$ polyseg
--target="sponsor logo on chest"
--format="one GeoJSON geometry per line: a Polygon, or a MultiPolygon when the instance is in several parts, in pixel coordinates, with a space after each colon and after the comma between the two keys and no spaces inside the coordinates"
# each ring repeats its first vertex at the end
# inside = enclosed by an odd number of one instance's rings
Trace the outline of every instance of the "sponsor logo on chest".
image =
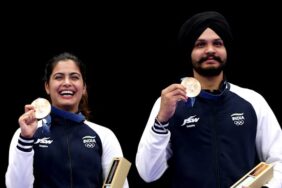
{"type": "Polygon", "coordinates": [[[35,143],[33,144],[38,144],[39,147],[46,148],[50,145],[52,144],[53,140],[50,139],[50,137],[45,137],[37,139],[35,143]]]}
{"type": "Polygon", "coordinates": [[[196,126],[196,123],[201,119],[198,117],[195,116],[197,115],[192,115],[194,116],[191,116],[185,119],[184,120],[181,126],[186,126],[187,128],[191,128],[196,126]]]}

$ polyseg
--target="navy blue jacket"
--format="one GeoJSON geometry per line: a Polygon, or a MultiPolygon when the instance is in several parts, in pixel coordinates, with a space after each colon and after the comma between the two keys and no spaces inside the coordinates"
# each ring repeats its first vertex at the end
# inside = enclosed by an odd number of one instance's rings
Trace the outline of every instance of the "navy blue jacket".
{"type": "Polygon", "coordinates": [[[173,155],[170,162],[173,178],[172,187],[179,188],[200,187],[212,188],[229,187],[253,167],[257,164],[258,160],[256,152],[256,146],[255,142],[257,123],[257,118],[253,106],[247,101],[225,88],[221,94],[212,94],[203,90],[194,102],[193,107],[190,100],[188,103],[180,102],[177,107],[175,114],[169,122],[168,128],[171,133],[171,148],[173,148],[173,155]]]}
{"type": "Polygon", "coordinates": [[[252,90],[234,85],[224,81],[219,91],[215,92],[210,92],[202,90],[198,96],[193,98],[189,98],[187,102],[180,100],[177,104],[175,113],[168,122],[161,123],[156,120],[161,104],[161,97],[157,99],[153,107],[140,141],[138,147],[136,158],[136,167],[141,177],[147,182],[152,182],[158,180],[168,170],[168,174],[172,182],[170,187],[175,188],[228,188],[236,182],[261,161],[268,163],[275,163],[274,176],[269,183],[269,187],[281,188],[282,184],[282,152],[281,148],[282,138],[282,132],[279,124],[273,112],[263,97],[258,93],[252,90]]]}

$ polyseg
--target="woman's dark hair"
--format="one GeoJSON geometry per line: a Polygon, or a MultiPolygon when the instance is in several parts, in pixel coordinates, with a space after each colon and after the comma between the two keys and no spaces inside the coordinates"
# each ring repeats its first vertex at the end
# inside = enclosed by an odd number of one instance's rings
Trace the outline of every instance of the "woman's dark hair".
{"type": "MultiPolygon", "coordinates": [[[[80,71],[83,79],[83,84],[86,85],[86,68],[85,66],[80,59],[71,53],[65,52],[53,57],[53,58],[48,61],[45,67],[44,75],[43,80],[46,83],[48,83],[51,75],[55,66],[56,66],[59,61],[72,60],[76,64],[80,71]]],[[[86,91],[81,100],[79,104],[79,108],[78,110],[87,118],[91,117],[90,116],[90,111],[88,105],[88,95],[87,91],[86,91]]]]}

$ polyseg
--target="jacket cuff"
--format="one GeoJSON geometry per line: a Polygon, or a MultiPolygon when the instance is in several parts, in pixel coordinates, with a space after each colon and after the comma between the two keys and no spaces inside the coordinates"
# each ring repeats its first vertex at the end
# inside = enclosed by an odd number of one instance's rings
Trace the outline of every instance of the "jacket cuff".
{"type": "Polygon", "coordinates": [[[152,128],[153,132],[157,133],[158,134],[167,134],[168,132],[167,128],[169,124],[168,122],[164,124],[161,124],[156,118],[154,124],[152,128]]]}
{"type": "Polygon", "coordinates": [[[20,136],[18,140],[17,148],[22,151],[25,152],[31,152],[33,148],[34,140],[34,138],[26,138],[21,135],[20,136]]]}

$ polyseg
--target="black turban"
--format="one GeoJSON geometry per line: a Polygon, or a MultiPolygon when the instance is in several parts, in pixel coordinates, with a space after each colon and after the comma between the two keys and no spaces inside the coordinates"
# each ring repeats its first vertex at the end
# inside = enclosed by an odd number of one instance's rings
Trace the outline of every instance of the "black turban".
{"type": "Polygon", "coordinates": [[[230,44],[232,40],[232,35],[230,27],[227,21],[224,16],[217,12],[213,11],[206,11],[208,12],[203,12],[196,14],[186,21],[182,26],[179,32],[178,39],[179,44],[181,49],[186,51],[184,52],[186,53],[190,53],[187,55],[190,55],[194,46],[195,42],[198,38],[203,32],[206,28],[209,28],[216,32],[221,38],[222,39],[227,50],[227,52],[229,52],[230,44]]]}

